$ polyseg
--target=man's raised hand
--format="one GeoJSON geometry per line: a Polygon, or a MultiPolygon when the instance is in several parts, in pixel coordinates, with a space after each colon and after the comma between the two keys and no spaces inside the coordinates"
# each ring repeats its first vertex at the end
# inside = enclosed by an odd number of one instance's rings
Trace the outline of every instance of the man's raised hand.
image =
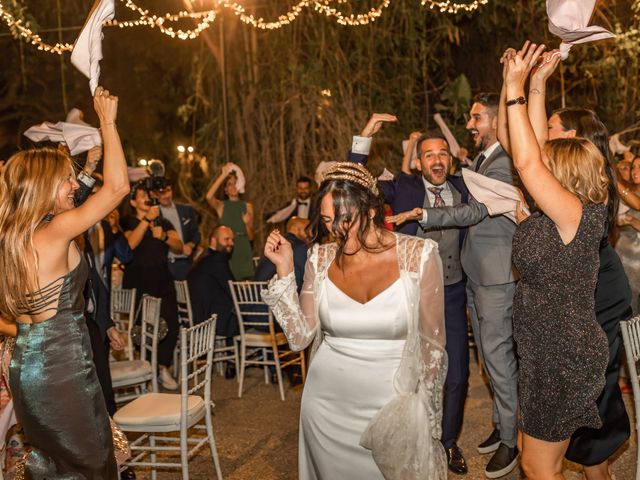
{"type": "Polygon", "coordinates": [[[366,137],[371,137],[379,131],[384,123],[393,122],[397,122],[397,118],[395,115],[383,113],[374,113],[371,117],[359,136],[366,137]]]}

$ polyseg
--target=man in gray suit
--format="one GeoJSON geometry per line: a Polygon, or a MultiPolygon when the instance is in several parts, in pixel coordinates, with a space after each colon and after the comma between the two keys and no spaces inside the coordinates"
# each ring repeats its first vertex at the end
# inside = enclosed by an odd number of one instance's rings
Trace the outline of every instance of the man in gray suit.
{"type": "MultiPolygon", "coordinates": [[[[516,418],[517,408],[517,364],[512,333],[512,305],[516,279],[511,260],[512,238],[516,225],[504,216],[490,217],[485,206],[471,198],[469,203],[422,210],[420,224],[423,229],[470,226],[461,251],[461,264],[467,276],[467,300],[476,342],[494,395],[493,420],[495,427],[490,436],[477,447],[480,453],[494,453],[484,472],[488,478],[498,478],[509,473],[518,465],[517,432],[516,418]]],[[[517,176],[510,158],[497,141],[497,114],[499,98],[498,94],[477,94],[474,99],[467,128],[473,136],[476,148],[482,150],[469,168],[488,177],[510,184],[518,184],[517,176]]]]}

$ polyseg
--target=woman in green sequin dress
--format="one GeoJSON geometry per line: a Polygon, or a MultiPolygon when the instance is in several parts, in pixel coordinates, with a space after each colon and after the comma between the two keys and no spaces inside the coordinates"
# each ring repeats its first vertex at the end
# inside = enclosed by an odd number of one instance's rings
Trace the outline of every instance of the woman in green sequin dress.
{"type": "Polygon", "coordinates": [[[86,283],[88,266],[74,239],[113,210],[129,192],[127,166],[115,124],[118,100],[98,86],[94,99],[104,147],[104,186],[76,209],[74,199],[78,187],[71,158],[64,152],[50,148],[36,148],[19,152],[9,159],[0,177],[0,269],[4,274],[0,279],[0,311],[16,321],[17,335],[9,370],[9,383],[16,415],[31,449],[24,460],[24,477],[28,479],[56,479],[115,480],[119,478],[110,423],[104,399],[92,360],[92,352],[85,319],[83,290],[86,283]]]}
{"type": "Polygon", "coordinates": [[[253,205],[241,199],[237,184],[237,177],[233,170],[235,165],[229,163],[223,166],[221,174],[215,181],[207,193],[206,197],[209,204],[216,212],[220,220],[220,224],[227,226],[233,230],[235,235],[235,245],[230,261],[230,267],[236,280],[244,280],[252,278],[254,274],[251,243],[253,239],[253,205]],[[222,184],[224,184],[224,193],[227,198],[223,201],[214,196],[222,184]]]}

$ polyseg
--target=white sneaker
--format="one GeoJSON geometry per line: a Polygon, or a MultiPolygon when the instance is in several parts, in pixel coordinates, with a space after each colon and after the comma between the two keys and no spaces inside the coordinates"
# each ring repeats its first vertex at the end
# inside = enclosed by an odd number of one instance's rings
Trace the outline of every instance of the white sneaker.
{"type": "Polygon", "coordinates": [[[178,389],[179,385],[170,373],[168,368],[164,366],[160,366],[159,371],[160,372],[158,378],[161,385],[164,389],[173,391],[178,389]]]}

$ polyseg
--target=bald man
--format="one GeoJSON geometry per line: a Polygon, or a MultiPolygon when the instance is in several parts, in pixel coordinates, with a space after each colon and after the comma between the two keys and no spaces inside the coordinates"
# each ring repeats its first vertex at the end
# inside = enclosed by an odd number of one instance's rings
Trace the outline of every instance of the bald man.
{"type": "MultiPolygon", "coordinates": [[[[294,256],[294,269],[298,293],[300,293],[303,282],[304,270],[307,257],[307,248],[308,235],[306,230],[309,224],[309,220],[301,217],[293,217],[286,223],[286,232],[285,237],[292,245],[294,256]]],[[[276,271],[275,267],[272,262],[263,256],[260,260],[256,268],[255,275],[255,280],[260,281],[268,281],[275,275],[276,271]]]]}
{"type": "Polygon", "coordinates": [[[212,231],[209,240],[209,248],[199,258],[189,271],[187,277],[193,312],[194,323],[198,324],[209,318],[214,313],[218,314],[217,321],[216,334],[222,336],[231,338],[239,333],[238,321],[235,312],[228,281],[235,280],[229,266],[229,259],[234,247],[234,232],[227,226],[217,226],[212,231]]]}

